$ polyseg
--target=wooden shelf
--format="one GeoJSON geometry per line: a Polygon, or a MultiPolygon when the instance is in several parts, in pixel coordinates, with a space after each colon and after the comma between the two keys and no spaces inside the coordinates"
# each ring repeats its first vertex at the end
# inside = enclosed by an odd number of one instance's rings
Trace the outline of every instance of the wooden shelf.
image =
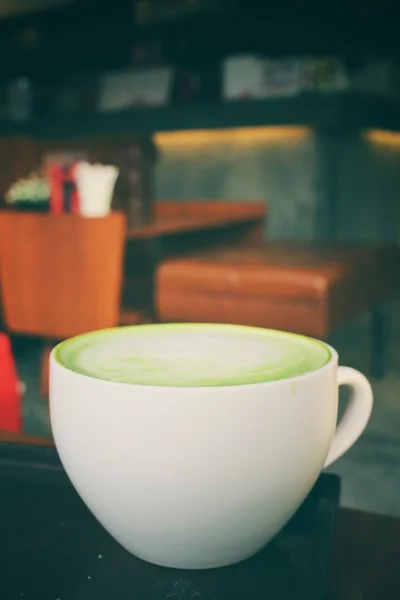
{"type": "Polygon", "coordinates": [[[112,113],[82,116],[57,116],[16,123],[9,121],[0,121],[0,136],[16,136],[25,135],[46,139],[69,139],[99,135],[132,132],[147,133],[166,131],[283,125],[302,125],[320,129],[382,129],[400,132],[400,101],[377,96],[350,93],[332,94],[312,93],[294,97],[268,100],[168,106],[157,108],[134,109],[112,113]]]}
{"type": "Polygon", "coordinates": [[[31,444],[40,445],[53,446],[54,444],[51,438],[43,438],[30,436],[23,433],[12,433],[4,430],[0,430],[0,443],[8,443],[12,442],[20,444],[31,444]]]}

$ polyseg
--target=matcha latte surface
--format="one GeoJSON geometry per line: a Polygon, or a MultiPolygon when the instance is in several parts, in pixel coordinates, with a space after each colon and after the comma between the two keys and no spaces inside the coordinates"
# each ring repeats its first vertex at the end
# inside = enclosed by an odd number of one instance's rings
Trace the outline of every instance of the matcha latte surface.
{"type": "Polygon", "coordinates": [[[54,349],[54,358],[66,368],[87,376],[110,381],[133,384],[159,386],[184,387],[226,386],[266,382],[295,377],[318,369],[330,360],[329,348],[316,340],[293,334],[243,326],[207,324],[160,324],[110,329],[81,335],[63,342],[54,349]]]}

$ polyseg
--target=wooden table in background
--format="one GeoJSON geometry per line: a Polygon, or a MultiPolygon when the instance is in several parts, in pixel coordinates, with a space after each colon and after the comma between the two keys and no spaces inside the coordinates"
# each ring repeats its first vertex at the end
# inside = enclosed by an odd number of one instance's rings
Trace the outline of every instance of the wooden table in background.
{"type": "Polygon", "coordinates": [[[128,229],[126,236],[128,240],[137,240],[196,232],[210,232],[217,229],[221,236],[225,232],[235,227],[239,228],[239,237],[244,236],[247,240],[249,236],[261,240],[264,232],[266,217],[266,205],[260,202],[244,201],[239,202],[223,201],[162,201],[156,203],[153,223],[128,229]]]}
{"type": "Polygon", "coordinates": [[[167,257],[186,255],[204,249],[223,247],[242,247],[262,245],[266,228],[267,208],[266,203],[250,201],[198,200],[183,201],[163,200],[156,203],[154,209],[154,218],[151,224],[129,228],[126,234],[124,280],[122,299],[123,305],[135,310],[147,311],[157,320],[157,309],[155,305],[154,276],[156,267],[167,257]]]}
{"type": "MultiPolygon", "coordinates": [[[[398,565],[400,554],[400,519],[392,517],[344,509],[340,509],[337,518],[334,545],[332,555],[330,579],[326,596],[326,600],[398,600],[400,596],[400,569],[398,565]]],[[[52,445],[51,440],[7,433],[0,431],[0,441],[40,444],[52,445]]]]}

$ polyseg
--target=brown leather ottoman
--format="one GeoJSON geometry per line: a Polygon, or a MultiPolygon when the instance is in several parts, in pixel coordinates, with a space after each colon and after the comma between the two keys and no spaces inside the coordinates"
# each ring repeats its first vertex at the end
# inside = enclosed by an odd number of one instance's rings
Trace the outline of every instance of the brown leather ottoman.
{"type": "Polygon", "coordinates": [[[385,245],[317,244],[297,242],[270,243],[259,249],[228,249],[167,260],[160,265],[157,274],[156,299],[160,321],[173,321],[228,322],[281,329],[324,338],[356,314],[369,308],[373,309],[373,367],[375,376],[382,376],[385,370],[388,321],[387,310],[383,302],[400,289],[400,253],[398,247],[385,245]]]}

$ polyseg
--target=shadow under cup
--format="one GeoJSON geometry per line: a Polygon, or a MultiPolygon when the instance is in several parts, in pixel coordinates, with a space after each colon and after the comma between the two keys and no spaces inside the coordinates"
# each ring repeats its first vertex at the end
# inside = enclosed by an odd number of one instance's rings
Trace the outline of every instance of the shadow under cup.
{"type": "MultiPolygon", "coordinates": [[[[287,522],[308,494],[322,469],[346,451],[360,435],[368,422],[372,406],[372,390],[365,377],[352,369],[337,366],[338,358],[335,350],[320,342],[292,334],[239,326],[188,324],[184,325],[151,325],[86,334],[62,343],[53,350],[50,369],[50,406],[53,435],[62,462],[74,486],[94,515],[118,542],[137,557],[167,567],[194,569],[224,566],[243,560],[260,550],[287,522]],[[192,346],[179,346],[183,360],[167,379],[158,362],[158,377],[142,368],[137,383],[124,380],[126,369],[118,370],[112,361],[106,377],[101,378],[98,371],[88,372],[88,365],[77,364],[77,349],[103,342],[119,336],[134,339],[132,354],[147,360],[149,348],[170,359],[174,349],[173,336],[185,334],[192,336],[192,346]],[[244,367],[252,362],[248,351],[243,353],[243,336],[248,334],[253,341],[281,339],[305,349],[318,347],[319,366],[310,368],[304,372],[305,361],[296,364],[297,371],[289,376],[275,366],[275,380],[271,368],[247,370],[243,381],[243,369],[223,369],[219,366],[230,359],[244,356],[244,367]],[[338,387],[341,383],[352,389],[347,409],[337,429],[338,387]],[[201,356],[211,372],[201,371],[201,356]],[[213,341],[222,336],[226,340],[212,347],[213,341]],[[200,330],[209,341],[199,343],[200,330]],[[150,335],[158,344],[145,344],[150,335]],[[182,363],[190,367],[183,376],[182,363]]],[[[96,364],[96,369],[103,364],[107,354],[104,350],[96,364]]],[[[115,358],[118,343],[111,351],[115,358]]]]}

